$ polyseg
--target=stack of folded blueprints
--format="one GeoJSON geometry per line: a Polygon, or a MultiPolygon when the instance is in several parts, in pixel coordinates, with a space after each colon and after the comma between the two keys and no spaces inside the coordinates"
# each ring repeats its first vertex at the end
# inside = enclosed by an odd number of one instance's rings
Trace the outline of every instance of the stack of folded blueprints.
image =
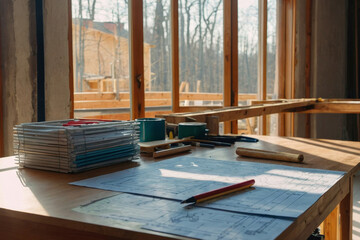
{"type": "Polygon", "coordinates": [[[40,122],[19,124],[14,127],[14,152],[16,156],[16,163],[21,167],[26,167],[70,173],[71,172],[77,172],[115,163],[131,160],[138,157],[139,153],[139,123],[134,121],[113,121],[91,120],[83,120],[71,119],[69,120],[40,122]]]}

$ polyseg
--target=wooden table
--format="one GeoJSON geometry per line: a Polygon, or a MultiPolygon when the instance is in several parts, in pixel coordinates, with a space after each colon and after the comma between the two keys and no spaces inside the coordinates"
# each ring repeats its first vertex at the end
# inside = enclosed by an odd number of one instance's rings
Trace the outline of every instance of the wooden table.
{"type": "MultiPolygon", "coordinates": [[[[138,160],[76,174],[65,174],[29,169],[18,169],[14,164],[14,157],[0,158],[0,221],[1,239],[145,239],[187,239],[142,229],[138,226],[129,224],[116,225],[112,223],[107,223],[103,218],[76,212],[72,209],[88,202],[117,194],[113,192],[69,185],[70,182],[79,180],[146,164],[150,164],[156,160],[150,158],[142,157],[138,160]]],[[[279,235],[278,239],[305,239],[330,215],[325,222],[327,236],[336,235],[337,216],[331,213],[339,205],[341,227],[340,232],[341,239],[351,239],[352,219],[352,178],[360,169],[360,142],[356,142],[329,140],[315,140],[299,138],[290,138],[263,136],[257,136],[261,141],[257,143],[238,142],[233,147],[218,147],[214,149],[193,148],[191,156],[238,161],[253,161],[309,168],[345,171],[346,175],[306,211],[301,215],[284,231],[279,235]],[[240,157],[236,155],[235,151],[238,146],[278,151],[283,151],[303,154],[305,159],[303,164],[281,162],[266,160],[258,160],[240,157]]]]}

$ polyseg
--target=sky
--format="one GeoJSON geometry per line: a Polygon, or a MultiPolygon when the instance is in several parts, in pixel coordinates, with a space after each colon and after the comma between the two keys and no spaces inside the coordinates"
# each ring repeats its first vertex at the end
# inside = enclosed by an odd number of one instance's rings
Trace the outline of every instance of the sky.
{"type": "MultiPolygon", "coordinates": [[[[258,15],[257,11],[258,7],[258,0],[238,0],[238,7],[239,11],[238,22],[239,35],[247,37],[253,43],[257,42],[258,36],[258,15]]],[[[128,8],[126,3],[125,5],[125,0],[97,0],[96,5],[95,21],[104,22],[108,21],[113,22],[117,22],[117,15],[119,15],[121,22],[125,23],[124,27],[128,30],[128,8]]],[[[268,25],[268,39],[271,40],[270,36],[274,35],[276,26],[275,25],[275,6],[276,0],[268,0],[268,5],[271,9],[268,15],[269,24],[268,25]]],[[[147,22],[149,26],[153,26],[153,15],[155,11],[156,0],[144,0],[144,5],[148,3],[148,18],[147,22]]],[[[223,29],[222,13],[217,15],[216,31],[221,37],[223,29]]],[[[78,8],[79,0],[72,0],[73,14],[74,18],[78,17],[78,8]]],[[[168,12],[170,0],[168,0],[163,0],[168,12]]],[[[85,9],[87,8],[87,0],[81,0],[85,9]]],[[[213,4],[218,3],[219,0],[207,0],[213,4]]],[[[195,31],[196,24],[193,19],[194,24],[192,24],[192,31],[195,31]]],[[[193,6],[194,16],[195,16],[197,10],[193,6]]],[[[88,16],[85,11],[84,13],[83,18],[89,17],[88,16]]]]}

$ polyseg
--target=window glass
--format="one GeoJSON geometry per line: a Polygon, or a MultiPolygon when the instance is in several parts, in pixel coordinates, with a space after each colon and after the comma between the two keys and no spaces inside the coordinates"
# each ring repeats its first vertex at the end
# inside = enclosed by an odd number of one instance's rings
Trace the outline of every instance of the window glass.
{"type": "Polygon", "coordinates": [[[105,1],[89,0],[72,0],[72,13],[73,55],[74,77],[74,116],[78,118],[85,117],[116,119],[129,119],[130,104],[129,97],[129,48],[128,15],[128,0],[109,0],[105,1]]]}
{"type": "MultiPolygon", "coordinates": [[[[258,89],[258,53],[259,15],[258,0],[240,0],[238,3],[238,83],[239,105],[249,105],[251,100],[257,99],[258,89]]],[[[258,133],[258,118],[251,118],[238,121],[239,133],[258,133]]]]}
{"type": "Polygon", "coordinates": [[[215,0],[179,0],[179,66],[180,64],[179,78],[180,106],[205,106],[222,105],[223,99],[223,61],[223,1],[215,0]]]}
{"type": "Polygon", "coordinates": [[[170,112],[172,103],[171,100],[172,80],[171,67],[171,30],[170,1],[164,0],[145,0],[143,3],[143,8],[144,50],[144,68],[145,90],[145,99],[146,117],[152,117],[158,113],[163,113],[170,112]]]}

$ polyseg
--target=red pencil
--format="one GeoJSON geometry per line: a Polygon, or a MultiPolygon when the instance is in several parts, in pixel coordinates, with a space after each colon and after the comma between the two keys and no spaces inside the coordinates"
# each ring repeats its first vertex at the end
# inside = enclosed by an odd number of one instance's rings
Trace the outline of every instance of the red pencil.
{"type": "Polygon", "coordinates": [[[182,201],[181,204],[184,203],[197,203],[201,202],[217,197],[227,194],[244,189],[248,188],[255,184],[255,180],[254,179],[243,182],[224,187],[214,190],[196,195],[182,201]]]}

